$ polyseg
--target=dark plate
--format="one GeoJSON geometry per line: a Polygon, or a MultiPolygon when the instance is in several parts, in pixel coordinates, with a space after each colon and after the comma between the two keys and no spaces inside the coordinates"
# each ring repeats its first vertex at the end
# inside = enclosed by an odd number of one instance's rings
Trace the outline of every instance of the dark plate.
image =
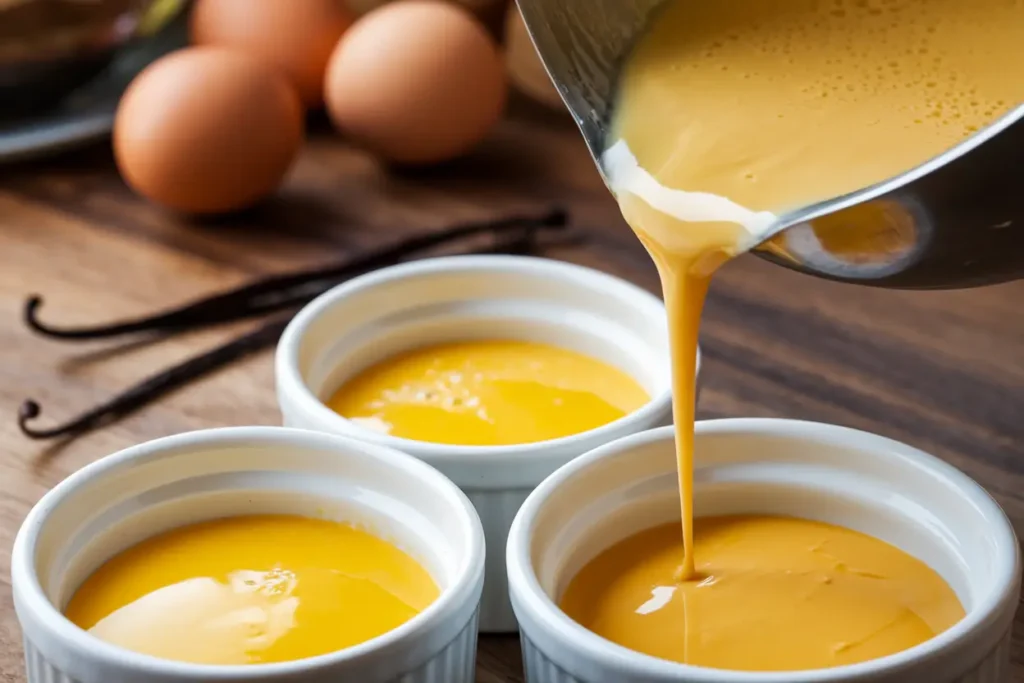
{"type": "Polygon", "coordinates": [[[132,79],[146,66],[159,57],[187,44],[187,33],[184,21],[177,21],[159,34],[123,48],[115,58],[92,79],[48,110],[31,117],[0,120],[0,163],[43,157],[105,138],[110,134],[118,101],[132,79]]]}

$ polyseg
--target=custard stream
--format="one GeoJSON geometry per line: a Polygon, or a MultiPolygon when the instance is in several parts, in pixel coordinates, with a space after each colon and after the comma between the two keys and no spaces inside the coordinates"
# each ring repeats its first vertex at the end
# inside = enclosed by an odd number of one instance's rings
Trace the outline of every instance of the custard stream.
{"type": "Polygon", "coordinates": [[[435,443],[484,446],[497,446],[530,443],[563,437],[597,428],[620,418],[645,404],[650,399],[641,386],[625,372],[579,353],[544,344],[507,340],[481,340],[432,345],[400,354],[371,367],[344,384],[326,404],[336,412],[363,427],[400,437],[435,443]]]}
{"type": "Polygon", "coordinates": [[[245,516],[211,521],[183,527],[147,540],[111,559],[87,579],[64,610],[69,620],[101,639],[134,651],[163,658],[201,664],[230,665],[282,662],[324,654],[358,644],[400,626],[432,603],[440,591],[427,572],[408,555],[385,541],[345,524],[294,516],[245,516]]]}
{"type": "Polygon", "coordinates": [[[691,487],[696,344],[700,315],[710,276],[722,262],[753,245],[752,239],[779,213],[850,192],[904,172],[944,151],[1019,103],[1024,89],[1024,0],[671,0],[658,15],[626,64],[620,87],[612,144],[602,160],[624,215],[652,255],[660,273],[671,326],[675,405],[686,553],[682,575],[693,575],[691,487]]]}
{"type": "MultiPolygon", "coordinates": [[[[1024,0],[671,0],[658,13],[627,62],[621,79],[610,144],[601,162],[624,215],[657,264],[670,321],[683,547],[678,578],[695,582],[706,578],[695,572],[692,489],[695,364],[700,316],[711,276],[723,262],[755,245],[779,214],[867,187],[913,168],[952,147],[1020,103],[1024,92],[1024,0]]],[[[855,254],[861,245],[833,233],[826,248],[855,254]]],[[[742,622],[744,599],[737,599],[733,607],[742,622]]]]}

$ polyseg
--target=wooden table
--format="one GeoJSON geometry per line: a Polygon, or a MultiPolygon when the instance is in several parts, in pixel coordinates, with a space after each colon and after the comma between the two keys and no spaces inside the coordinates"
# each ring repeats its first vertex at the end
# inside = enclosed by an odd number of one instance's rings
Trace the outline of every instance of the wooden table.
{"type": "MultiPolygon", "coordinates": [[[[561,117],[521,104],[477,155],[448,167],[412,174],[391,174],[326,132],[315,135],[280,195],[256,211],[205,226],[182,220],[150,207],[123,186],[104,147],[51,161],[0,169],[0,546],[0,683],[23,682],[20,636],[11,601],[9,578],[10,544],[30,505],[61,478],[101,456],[141,441],[185,430],[239,424],[277,424],[279,419],[273,392],[271,353],[265,353],[210,377],[121,422],[68,444],[43,444],[27,441],[14,426],[17,407],[26,396],[40,400],[46,420],[67,417],[162,367],[217,343],[242,328],[237,326],[184,336],[152,346],[64,345],[35,338],[19,322],[25,296],[32,291],[47,295],[46,320],[82,324],[146,312],[265,274],[337,259],[364,246],[456,221],[563,203],[589,237],[587,245],[555,248],[546,254],[620,274],[654,291],[657,277],[643,250],[619,217],[573,128],[561,117]]],[[[1024,524],[1024,282],[970,291],[927,293],[884,291],[820,282],[745,256],[725,268],[715,282],[705,316],[702,416],[783,416],[839,423],[888,435],[939,455],[976,478],[996,496],[1022,533],[1024,524]]],[[[483,638],[477,680],[487,683],[522,681],[517,639],[483,638]]],[[[1013,647],[1015,681],[1024,681],[1024,616],[1019,615],[1013,647]]]]}

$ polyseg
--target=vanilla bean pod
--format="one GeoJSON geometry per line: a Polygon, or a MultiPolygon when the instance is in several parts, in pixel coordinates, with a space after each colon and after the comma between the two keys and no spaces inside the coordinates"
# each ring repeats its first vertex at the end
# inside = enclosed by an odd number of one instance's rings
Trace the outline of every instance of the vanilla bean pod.
{"type": "Polygon", "coordinates": [[[108,425],[128,415],[184,385],[202,377],[226,365],[273,345],[284,331],[290,316],[283,319],[270,322],[221,346],[153,375],[124,392],[69,421],[54,427],[42,429],[33,427],[30,423],[41,415],[41,406],[32,399],[24,401],[19,411],[18,424],[23,434],[34,439],[45,439],[76,436],[108,425]]]}
{"type": "Polygon", "coordinates": [[[49,325],[39,320],[39,310],[43,304],[43,298],[37,294],[27,299],[23,315],[25,324],[36,333],[53,338],[65,340],[99,339],[144,332],[170,333],[210,326],[255,317],[305,304],[341,280],[403,261],[422,252],[476,236],[491,235],[495,237],[527,229],[545,230],[562,229],[567,225],[567,213],[560,209],[553,209],[541,214],[516,216],[455,226],[438,232],[415,236],[391,245],[362,254],[341,264],[270,277],[154,315],[94,327],[64,328],[49,325]]]}

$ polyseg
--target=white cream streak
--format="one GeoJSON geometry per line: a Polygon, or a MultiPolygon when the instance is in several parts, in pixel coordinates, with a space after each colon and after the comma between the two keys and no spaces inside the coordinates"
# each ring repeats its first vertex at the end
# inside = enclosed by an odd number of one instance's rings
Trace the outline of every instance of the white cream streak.
{"type": "Polygon", "coordinates": [[[611,190],[616,195],[627,192],[637,197],[655,209],[682,222],[695,223],[728,222],[742,226],[750,237],[746,244],[738,245],[742,251],[751,248],[765,237],[776,223],[777,215],[766,211],[755,212],[719,195],[702,192],[692,192],[666,187],[640,166],[625,140],[619,140],[603,153],[601,162],[611,190]]]}

